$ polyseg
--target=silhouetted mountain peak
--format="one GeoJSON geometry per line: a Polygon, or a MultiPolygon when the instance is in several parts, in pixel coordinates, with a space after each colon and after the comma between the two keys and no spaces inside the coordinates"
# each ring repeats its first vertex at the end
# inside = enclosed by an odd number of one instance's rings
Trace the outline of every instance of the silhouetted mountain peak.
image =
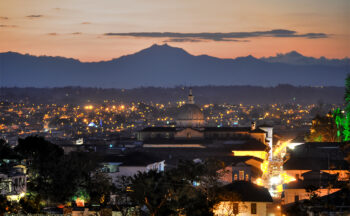
{"type": "MultiPolygon", "coordinates": [[[[140,57],[147,59],[152,58],[171,58],[183,56],[193,56],[191,55],[181,48],[173,47],[165,43],[165,44],[158,45],[160,44],[153,44],[153,45],[134,54],[130,55],[129,56],[140,57]]],[[[128,57],[128,56],[124,56],[124,57],[128,57]]]]}
{"type": "Polygon", "coordinates": [[[284,54],[284,56],[293,57],[305,57],[303,55],[296,51],[291,51],[291,52],[284,54]]]}
{"type": "Polygon", "coordinates": [[[260,60],[267,62],[276,63],[282,63],[296,65],[325,65],[332,66],[349,65],[350,63],[349,59],[346,58],[342,59],[329,59],[324,57],[318,58],[311,57],[307,56],[305,56],[296,51],[292,51],[284,54],[280,53],[274,56],[260,58],[260,60]]]}
{"type": "Polygon", "coordinates": [[[256,62],[254,63],[259,62],[260,62],[262,61],[258,59],[251,55],[249,55],[247,56],[242,57],[238,57],[234,60],[242,62],[249,62],[251,63],[256,62]]]}
{"type": "Polygon", "coordinates": [[[172,47],[167,44],[168,43],[160,44],[160,45],[156,43],[154,44],[150,47],[148,48],[174,48],[176,47],[172,47]]]}

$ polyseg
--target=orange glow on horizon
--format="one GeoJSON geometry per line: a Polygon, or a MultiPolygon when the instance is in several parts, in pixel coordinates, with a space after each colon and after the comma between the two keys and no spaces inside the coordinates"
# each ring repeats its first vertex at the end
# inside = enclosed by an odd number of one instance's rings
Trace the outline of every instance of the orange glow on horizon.
{"type": "Polygon", "coordinates": [[[306,2],[301,0],[274,1],[270,0],[262,1],[258,0],[244,1],[223,1],[217,2],[210,0],[176,1],[161,1],[157,0],[139,1],[136,5],[131,1],[121,1],[103,0],[98,4],[92,0],[58,1],[36,0],[12,0],[10,1],[0,1],[0,41],[4,41],[0,46],[0,52],[14,51],[24,54],[38,55],[59,56],[78,59],[82,61],[89,62],[114,59],[124,55],[132,54],[148,47],[155,43],[161,44],[170,39],[159,37],[133,37],[105,36],[105,33],[152,32],[197,33],[207,32],[212,33],[219,33],[238,32],[236,33],[267,31],[278,29],[294,31],[299,35],[311,33],[321,33],[329,35],[323,38],[293,37],[249,36],[242,38],[232,38],[232,41],[202,39],[184,43],[181,39],[176,42],[167,42],[172,46],[179,47],[194,55],[208,55],[221,58],[234,58],[242,56],[252,55],[259,58],[273,56],[277,53],[285,53],[295,50],[306,56],[336,58],[350,57],[350,44],[349,15],[350,0],[340,0],[336,3],[329,1],[310,0],[306,2]],[[210,16],[211,12],[216,11],[215,16],[210,16]]]}

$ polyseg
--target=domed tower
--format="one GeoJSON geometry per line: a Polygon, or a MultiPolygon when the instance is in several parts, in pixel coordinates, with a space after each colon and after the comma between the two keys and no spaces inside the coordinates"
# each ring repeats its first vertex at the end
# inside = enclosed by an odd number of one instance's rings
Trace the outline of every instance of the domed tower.
{"type": "Polygon", "coordinates": [[[179,127],[201,127],[205,125],[204,115],[203,114],[200,108],[196,105],[195,106],[194,97],[192,94],[192,89],[190,88],[189,92],[188,101],[186,104],[180,107],[176,118],[176,125],[179,127]]]}

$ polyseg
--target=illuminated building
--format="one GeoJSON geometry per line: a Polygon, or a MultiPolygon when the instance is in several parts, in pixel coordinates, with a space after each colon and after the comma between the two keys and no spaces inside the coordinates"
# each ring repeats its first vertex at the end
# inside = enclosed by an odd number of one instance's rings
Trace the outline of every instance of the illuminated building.
{"type": "Polygon", "coordinates": [[[179,127],[201,127],[205,125],[204,115],[203,114],[200,108],[196,105],[194,101],[194,97],[192,94],[192,90],[191,88],[189,94],[188,98],[188,102],[182,106],[180,108],[177,115],[176,120],[176,125],[179,127]]]}
{"type": "Polygon", "coordinates": [[[349,180],[349,164],[344,160],[345,154],[341,149],[342,143],[324,143],[320,142],[318,143],[307,143],[296,146],[292,149],[288,149],[283,166],[283,169],[287,176],[295,177],[295,181],[283,185],[284,194],[283,199],[285,204],[305,199],[309,199],[309,193],[306,192],[305,187],[308,186],[312,186],[319,189],[315,192],[320,196],[328,195],[340,190],[341,186],[349,180]]]}
{"type": "Polygon", "coordinates": [[[293,176],[297,179],[302,178],[302,174],[311,171],[322,171],[331,174],[338,174],[338,181],[345,181],[349,180],[349,165],[344,159],[346,155],[341,149],[341,143],[324,143],[320,142],[320,143],[314,142],[316,143],[307,143],[297,146],[293,149],[289,149],[285,157],[285,161],[283,165],[283,169],[289,176],[293,176]]]}
{"type": "Polygon", "coordinates": [[[268,144],[270,148],[269,155],[269,160],[271,161],[273,158],[273,153],[272,155],[273,147],[273,127],[265,124],[264,125],[260,125],[259,128],[267,133],[266,138],[268,144]]]}
{"type": "Polygon", "coordinates": [[[100,165],[102,165],[102,171],[108,175],[111,179],[114,184],[117,184],[120,177],[122,176],[126,176],[130,177],[135,175],[139,172],[147,172],[151,170],[154,170],[158,172],[163,172],[165,169],[165,161],[155,156],[155,155],[143,152],[133,152],[123,156],[118,156],[112,155],[104,157],[104,162],[100,165]]]}
{"type": "Polygon", "coordinates": [[[226,185],[222,187],[221,196],[221,201],[215,205],[213,211],[215,216],[237,215],[241,216],[248,215],[267,215],[267,204],[274,202],[267,189],[252,183],[249,181],[234,181],[233,183],[226,185]]]}
{"type": "MultiPolygon", "coordinates": [[[[138,139],[144,143],[144,147],[167,147],[195,147],[202,148],[214,143],[221,144],[236,144],[235,141],[255,144],[257,142],[263,145],[261,146],[258,153],[249,152],[260,158],[265,159],[268,154],[267,152],[261,152],[269,149],[269,140],[267,140],[267,135],[270,136],[270,128],[267,132],[255,126],[254,122],[251,127],[209,127],[206,125],[204,116],[200,108],[194,104],[194,98],[192,94],[192,90],[190,90],[187,103],[179,108],[177,116],[175,120],[177,126],[149,127],[145,128],[138,133],[138,139]]],[[[246,146],[243,146],[243,151],[247,151],[246,146]]],[[[248,154],[236,152],[243,156],[248,154]]],[[[250,149],[249,151],[254,151],[254,149],[250,149]]]]}
{"type": "Polygon", "coordinates": [[[0,195],[6,196],[8,200],[13,201],[17,201],[17,202],[23,197],[24,197],[27,190],[27,180],[25,172],[26,172],[25,168],[22,167],[24,166],[16,166],[11,168],[8,172],[4,173],[0,173],[0,195]]]}
{"type": "Polygon", "coordinates": [[[298,179],[287,184],[283,184],[283,194],[282,198],[283,204],[287,204],[307,199],[310,199],[310,192],[306,190],[308,187],[312,186],[316,189],[314,192],[318,197],[322,197],[333,193],[339,191],[342,187],[342,183],[337,181],[337,176],[329,174],[325,172],[319,171],[312,171],[304,173],[300,176],[303,179],[298,179]]]}

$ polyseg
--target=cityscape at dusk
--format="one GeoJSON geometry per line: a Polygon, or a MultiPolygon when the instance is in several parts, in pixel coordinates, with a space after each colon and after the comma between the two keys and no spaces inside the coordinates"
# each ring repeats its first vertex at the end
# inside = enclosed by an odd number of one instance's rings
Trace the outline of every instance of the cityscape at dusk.
{"type": "Polygon", "coordinates": [[[158,0],[69,0],[0,0],[0,215],[145,216],[290,216],[350,215],[350,0],[308,0],[263,1],[205,0],[178,1],[158,0]]]}

